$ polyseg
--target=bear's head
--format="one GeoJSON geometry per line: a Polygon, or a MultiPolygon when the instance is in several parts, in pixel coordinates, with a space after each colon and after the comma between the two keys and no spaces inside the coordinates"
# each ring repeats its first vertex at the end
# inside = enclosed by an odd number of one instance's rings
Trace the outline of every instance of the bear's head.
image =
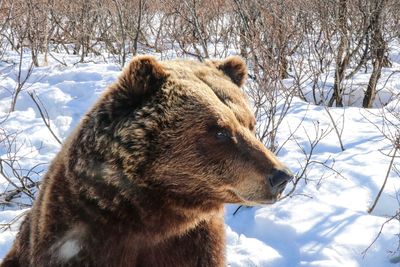
{"type": "Polygon", "coordinates": [[[238,57],[230,57],[224,60],[207,61],[203,63],[192,61],[157,61],[152,57],[140,56],[134,58],[124,70],[117,83],[112,86],[99,102],[97,119],[112,136],[111,144],[96,142],[109,152],[108,160],[120,165],[121,173],[120,177],[125,177],[122,184],[128,189],[131,185],[155,192],[161,196],[168,195],[168,199],[179,201],[188,206],[207,202],[220,203],[238,203],[250,205],[273,203],[280,195],[288,182],[292,177],[287,169],[255,136],[255,119],[250,109],[245,96],[240,89],[246,79],[247,69],[245,63],[238,57]]]}

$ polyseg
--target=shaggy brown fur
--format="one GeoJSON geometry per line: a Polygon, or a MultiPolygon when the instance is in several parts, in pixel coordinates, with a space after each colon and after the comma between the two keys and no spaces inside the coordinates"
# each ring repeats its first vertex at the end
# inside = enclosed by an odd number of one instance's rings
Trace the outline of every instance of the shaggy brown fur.
{"type": "Polygon", "coordinates": [[[273,202],[281,192],[271,188],[267,178],[277,169],[283,169],[282,165],[254,136],[255,119],[249,109],[244,96],[239,89],[246,77],[246,66],[239,57],[232,57],[222,61],[210,61],[203,63],[188,61],[157,62],[153,57],[141,56],[133,59],[125,69],[117,82],[104,93],[67,140],[47,172],[37,201],[23,222],[13,246],[1,266],[39,267],[54,266],[126,267],[139,266],[224,266],[224,242],[223,203],[261,204],[273,202]]]}

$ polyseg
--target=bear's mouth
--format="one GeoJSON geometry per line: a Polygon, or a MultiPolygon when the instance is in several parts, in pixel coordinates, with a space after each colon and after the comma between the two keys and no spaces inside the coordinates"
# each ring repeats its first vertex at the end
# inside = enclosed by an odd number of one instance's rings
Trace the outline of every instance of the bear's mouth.
{"type": "Polygon", "coordinates": [[[274,204],[279,201],[281,200],[281,193],[279,194],[275,197],[271,199],[265,200],[260,202],[260,204],[269,205],[274,204]]]}
{"type": "Polygon", "coordinates": [[[228,188],[228,193],[237,200],[235,202],[237,201],[237,204],[240,204],[249,206],[268,205],[274,204],[280,200],[282,195],[280,192],[278,195],[271,197],[273,198],[259,199],[255,199],[247,198],[243,196],[236,190],[232,188],[230,188],[229,190],[228,188]]]}

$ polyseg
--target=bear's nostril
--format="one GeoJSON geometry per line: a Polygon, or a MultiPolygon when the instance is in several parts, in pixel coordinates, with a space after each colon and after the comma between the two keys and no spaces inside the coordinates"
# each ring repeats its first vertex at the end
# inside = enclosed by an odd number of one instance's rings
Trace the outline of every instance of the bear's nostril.
{"type": "Polygon", "coordinates": [[[279,187],[284,187],[293,177],[292,173],[287,169],[275,169],[272,174],[269,178],[269,182],[272,188],[279,187]]]}

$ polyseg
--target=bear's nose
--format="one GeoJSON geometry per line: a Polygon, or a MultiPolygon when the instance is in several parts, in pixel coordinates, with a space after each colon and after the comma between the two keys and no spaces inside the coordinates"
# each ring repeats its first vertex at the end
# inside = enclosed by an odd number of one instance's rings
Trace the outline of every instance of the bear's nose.
{"type": "Polygon", "coordinates": [[[269,182],[271,186],[271,190],[273,194],[277,194],[282,192],[284,189],[287,183],[293,179],[293,175],[291,171],[289,169],[285,168],[283,169],[275,169],[272,173],[272,174],[269,178],[269,182]]]}

